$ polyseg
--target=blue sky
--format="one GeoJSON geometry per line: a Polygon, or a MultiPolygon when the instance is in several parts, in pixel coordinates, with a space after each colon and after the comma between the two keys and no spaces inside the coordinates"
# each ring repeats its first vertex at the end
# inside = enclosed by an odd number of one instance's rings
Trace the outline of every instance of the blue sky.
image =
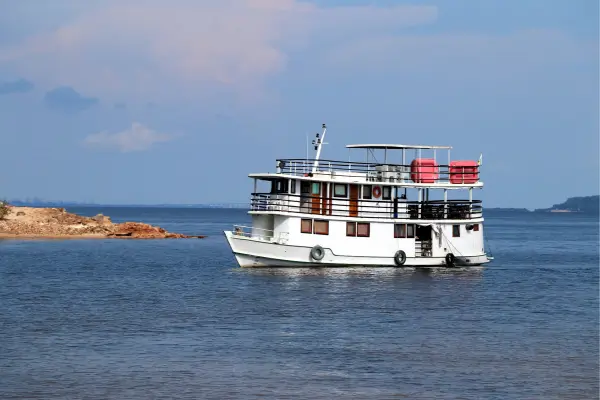
{"type": "Polygon", "coordinates": [[[247,173],[274,171],[276,158],[305,156],[306,133],[314,134],[325,121],[330,129],[322,157],[347,159],[346,144],[367,142],[453,145],[453,159],[476,159],[484,153],[482,177],[487,187],[477,196],[488,206],[542,208],[562,201],[569,196],[597,194],[599,182],[598,97],[598,2],[589,0],[567,1],[372,1],[226,0],[213,1],[57,0],[49,4],[32,0],[0,0],[0,136],[5,174],[0,174],[0,197],[11,198],[39,197],[50,200],[92,201],[102,203],[194,203],[247,201],[252,185],[247,173]]]}

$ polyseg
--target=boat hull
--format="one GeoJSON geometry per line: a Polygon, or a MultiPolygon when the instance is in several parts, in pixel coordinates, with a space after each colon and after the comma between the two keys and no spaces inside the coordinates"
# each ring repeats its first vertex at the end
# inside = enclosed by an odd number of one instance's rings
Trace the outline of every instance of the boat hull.
{"type": "MultiPolygon", "coordinates": [[[[397,267],[392,256],[388,257],[366,256],[350,256],[334,253],[330,248],[324,248],[324,257],[318,261],[311,258],[311,247],[298,246],[235,235],[230,231],[224,231],[225,235],[239,266],[244,268],[251,267],[363,267],[367,266],[374,267],[397,267]]],[[[402,267],[435,267],[446,266],[445,257],[407,257],[406,262],[402,267]]],[[[456,257],[455,265],[460,267],[477,266],[485,264],[490,261],[485,253],[476,255],[456,257]]]]}

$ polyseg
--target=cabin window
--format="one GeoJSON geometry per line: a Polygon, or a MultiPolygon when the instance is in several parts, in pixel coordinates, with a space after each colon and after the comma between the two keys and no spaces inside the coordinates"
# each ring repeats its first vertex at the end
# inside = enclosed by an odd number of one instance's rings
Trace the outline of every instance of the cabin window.
{"type": "Polygon", "coordinates": [[[394,227],[394,238],[406,238],[406,224],[395,224],[394,227]]]}
{"type": "Polygon", "coordinates": [[[291,194],[295,194],[296,192],[296,180],[290,180],[290,192],[291,194]]]}
{"type": "Polygon", "coordinates": [[[279,179],[271,181],[271,194],[287,193],[288,189],[288,180],[286,179],[279,179]]]}
{"type": "Polygon", "coordinates": [[[455,237],[460,237],[460,225],[453,225],[452,228],[452,236],[455,237]]]}
{"type": "Polygon", "coordinates": [[[479,231],[479,224],[474,224],[473,227],[473,231],[479,231]]]}
{"type": "Polygon", "coordinates": [[[347,197],[347,185],[345,184],[336,184],[338,183],[334,184],[334,197],[340,197],[344,198],[347,197]]]}
{"type": "Polygon", "coordinates": [[[328,235],[329,229],[329,221],[323,220],[314,220],[313,231],[314,234],[327,235],[328,235]]]}
{"type": "Polygon", "coordinates": [[[387,186],[384,186],[382,189],[382,200],[391,200],[391,187],[387,186]]]}
{"type": "Polygon", "coordinates": [[[363,185],[363,189],[362,198],[365,199],[372,199],[372,185],[363,185]]]}
{"type": "Polygon", "coordinates": [[[301,181],[301,194],[309,194],[310,192],[310,182],[305,181],[301,181]]]}
{"type": "Polygon", "coordinates": [[[302,219],[301,222],[301,233],[305,233],[312,234],[312,220],[310,219],[302,219]]]}
{"type": "Polygon", "coordinates": [[[319,195],[320,193],[320,183],[316,182],[314,183],[312,183],[312,194],[315,195],[319,195]]]}
{"type": "Polygon", "coordinates": [[[415,225],[413,224],[395,224],[394,227],[394,238],[414,238],[415,236],[415,225]]]}
{"type": "Polygon", "coordinates": [[[356,234],[356,236],[361,237],[369,237],[370,235],[370,223],[357,223],[356,234]]]}
{"type": "Polygon", "coordinates": [[[352,236],[352,237],[356,236],[356,222],[347,222],[346,231],[346,235],[348,236],[352,236]]]}

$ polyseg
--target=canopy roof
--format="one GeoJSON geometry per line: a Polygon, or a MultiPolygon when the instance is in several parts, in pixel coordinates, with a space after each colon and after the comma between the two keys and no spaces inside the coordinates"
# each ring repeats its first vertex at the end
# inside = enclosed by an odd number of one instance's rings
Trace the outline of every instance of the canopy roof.
{"type": "Polygon", "coordinates": [[[451,146],[438,146],[416,145],[389,144],[352,144],[345,146],[348,148],[376,149],[451,149],[451,146]]]}

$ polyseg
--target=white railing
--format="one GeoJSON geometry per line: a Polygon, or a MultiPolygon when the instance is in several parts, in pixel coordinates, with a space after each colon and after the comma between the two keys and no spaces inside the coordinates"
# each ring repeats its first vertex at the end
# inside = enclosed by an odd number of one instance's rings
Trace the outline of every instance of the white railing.
{"type": "Polygon", "coordinates": [[[234,225],[233,232],[234,235],[259,240],[281,244],[287,243],[289,239],[289,232],[279,232],[276,234],[274,230],[271,230],[241,225],[234,225]]]}

